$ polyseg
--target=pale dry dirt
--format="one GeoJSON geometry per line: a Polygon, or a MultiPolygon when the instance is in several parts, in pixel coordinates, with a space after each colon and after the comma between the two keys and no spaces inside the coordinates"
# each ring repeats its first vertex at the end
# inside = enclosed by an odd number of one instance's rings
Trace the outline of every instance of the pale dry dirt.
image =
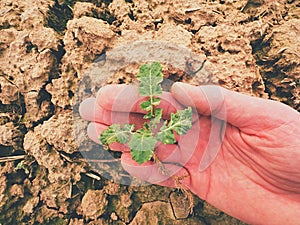
{"type": "MultiPolygon", "coordinates": [[[[125,45],[130,41],[164,41],[190,49],[200,60],[189,64],[188,71],[164,65],[164,76],[172,80],[191,83],[196,85],[209,83],[217,84],[232,90],[263,98],[268,98],[283,102],[300,111],[300,2],[296,0],[240,0],[199,1],[187,0],[88,0],[84,1],[68,0],[6,0],[0,2],[0,183],[0,224],[138,224],[170,224],[231,225],[243,223],[221,212],[195,196],[192,213],[188,210],[189,204],[183,194],[177,190],[152,185],[139,187],[121,185],[99,174],[104,171],[111,171],[111,176],[128,176],[124,171],[113,170],[110,165],[99,162],[98,169],[90,166],[82,156],[73,134],[77,134],[76,138],[88,142],[83,129],[74,131],[73,109],[78,107],[77,94],[79,84],[86,90],[81,99],[93,94],[91,83],[86,75],[88,69],[98,57],[119,46],[125,45]],[[198,71],[192,76],[188,76],[191,71],[198,71]]],[[[111,83],[132,83],[138,66],[133,64],[121,69],[100,85],[111,83]]]]}

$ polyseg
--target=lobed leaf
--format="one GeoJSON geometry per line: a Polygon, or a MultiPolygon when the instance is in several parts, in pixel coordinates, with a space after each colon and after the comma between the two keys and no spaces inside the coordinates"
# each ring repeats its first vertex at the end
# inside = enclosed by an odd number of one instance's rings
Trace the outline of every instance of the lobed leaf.
{"type": "Polygon", "coordinates": [[[156,138],[164,144],[172,144],[176,142],[175,137],[171,128],[170,130],[167,125],[168,123],[169,122],[165,121],[162,127],[161,127],[159,132],[157,133],[156,138]]]}
{"type": "Polygon", "coordinates": [[[162,109],[160,108],[158,108],[154,110],[154,116],[150,121],[150,127],[153,131],[157,126],[157,124],[159,124],[161,120],[162,116],[162,109]]]}
{"type": "Polygon", "coordinates": [[[153,98],[155,97],[148,99],[150,100],[145,101],[140,104],[141,108],[146,111],[151,111],[153,106],[158,106],[160,104],[161,100],[160,98],[153,98]]]}
{"type": "Polygon", "coordinates": [[[128,142],[129,138],[130,135],[134,128],[134,125],[132,124],[126,124],[121,128],[120,124],[114,124],[110,126],[109,125],[108,129],[104,130],[101,134],[99,138],[99,139],[102,144],[107,146],[115,142],[120,142],[118,143],[124,144],[128,142]]]}
{"type": "Polygon", "coordinates": [[[159,132],[157,133],[156,138],[160,141],[165,144],[172,144],[176,142],[173,132],[173,130],[177,132],[177,134],[181,135],[186,134],[188,130],[192,128],[192,109],[190,106],[189,108],[182,110],[178,110],[174,115],[172,112],[170,122],[165,121],[163,126],[161,127],[159,132]]]}
{"type": "Polygon", "coordinates": [[[150,99],[146,101],[145,101],[140,104],[141,108],[146,111],[150,111],[151,110],[153,106],[151,104],[151,100],[150,99]]]}
{"type": "Polygon", "coordinates": [[[152,114],[153,113],[149,112],[142,117],[145,119],[151,119],[152,118],[152,114]]]}
{"type": "Polygon", "coordinates": [[[130,151],[132,157],[136,162],[140,164],[150,160],[154,152],[155,145],[157,141],[152,135],[152,132],[142,129],[141,129],[134,133],[131,137],[131,139],[129,143],[130,151]]]}
{"type": "Polygon", "coordinates": [[[137,78],[140,82],[139,87],[139,92],[141,96],[156,96],[162,94],[162,90],[161,83],[163,80],[162,68],[159,62],[154,62],[151,64],[143,64],[140,68],[139,75],[138,73],[137,78]]]}
{"type": "Polygon", "coordinates": [[[178,110],[175,114],[171,113],[171,119],[168,125],[169,128],[171,128],[177,132],[177,134],[181,135],[186,134],[188,130],[192,128],[192,109],[193,108],[189,107],[183,110],[178,110]]]}
{"type": "Polygon", "coordinates": [[[153,97],[152,101],[152,105],[157,106],[160,104],[161,100],[162,99],[153,97]]]}

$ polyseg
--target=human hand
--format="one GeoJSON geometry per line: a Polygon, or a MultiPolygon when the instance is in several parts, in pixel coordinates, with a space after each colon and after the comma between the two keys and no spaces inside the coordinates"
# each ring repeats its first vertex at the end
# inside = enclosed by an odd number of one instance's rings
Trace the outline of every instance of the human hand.
{"type": "MultiPolygon", "coordinates": [[[[167,114],[185,106],[193,106],[198,116],[194,121],[192,130],[178,140],[178,145],[164,145],[158,146],[156,153],[170,171],[179,176],[190,175],[181,182],[201,198],[223,211],[246,222],[253,224],[297,224],[300,210],[300,117],[299,113],[289,107],[278,102],[256,98],[227,90],[216,86],[207,86],[197,87],[177,82],[172,88],[171,93],[163,93],[161,106],[167,114]],[[211,132],[215,132],[214,137],[220,137],[214,141],[221,143],[220,150],[215,160],[202,172],[200,164],[203,154],[208,151],[215,151],[216,146],[210,144],[211,132]],[[217,130],[212,130],[212,123],[216,124],[217,130]],[[221,93],[222,98],[214,93],[221,93]],[[177,167],[178,162],[183,167],[177,167]]],[[[83,102],[80,107],[81,116],[85,119],[92,121],[89,126],[88,131],[90,138],[97,142],[100,133],[112,123],[135,123],[139,125],[143,123],[142,115],[143,111],[138,107],[141,100],[135,86],[113,85],[102,88],[96,99],[89,99],[83,102]]],[[[150,182],[175,187],[174,180],[166,177],[159,171],[159,167],[153,162],[148,162],[140,165],[132,160],[127,147],[116,143],[111,145],[112,149],[123,151],[122,158],[122,164],[125,169],[134,176],[150,182]]]]}

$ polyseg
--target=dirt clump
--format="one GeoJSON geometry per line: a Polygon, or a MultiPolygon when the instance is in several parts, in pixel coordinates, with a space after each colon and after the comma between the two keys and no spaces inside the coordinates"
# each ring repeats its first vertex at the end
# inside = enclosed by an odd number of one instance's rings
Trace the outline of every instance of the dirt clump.
{"type": "Polygon", "coordinates": [[[82,200],[81,207],[82,208],[78,210],[81,210],[83,215],[86,219],[91,219],[95,220],[105,212],[105,207],[106,207],[108,203],[105,192],[102,190],[89,190],[84,196],[82,200]]]}
{"type": "Polygon", "coordinates": [[[196,85],[215,84],[250,95],[280,101],[300,111],[300,92],[299,85],[300,63],[299,59],[300,45],[300,4],[296,1],[231,1],[157,0],[150,1],[140,0],[98,0],[47,0],[35,1],[8,0],[0,2],[0,156],[0,224],[104,224],[245,224],[221,212],[194,196],[193,211],[188,210],[186,199],[172,189],[153,185],[127,186],[113,181],[117,178],[125,182],[139,184],[125,172],[119,164],[120,153],[112,153],[115,158],[103,160],[99,147],[89,140],[86,133],[87,121],[81,121],[79,127],[73,126],[78,117],[78,100],[94,96],[100,87],[109,83],[134,83],[137,69],[139,65],[138,58],[152,57],[167,61],[168,57],[172,63],[164,62],[165,89],[168,90],[174,81],[180,81],[196,85]],[[105,73],[101,74],[99,68],[106,68],[105,73]],[[153,51],[153,46],[163,51],[153,51]],[[122,68],[114,68],[123,63],[122,68]],[[169,52],[167,56],[160,52],[169,52]],[[129,51],[137,50],[134,54],[129,51]]]}
{"type": "Polygon", "coordinates": [[[298,28],[300,24],[299,19],[292,19],[285,22],[273,29],[271,33],[266,36],[262,41],[263,48],[258,48],[256,54],[257,60],[260,67],[262,76],[266,84],[266,91],[269,95],[271,99],[277,100],[293,106],[300,112],[300,91],[299,87],[300,73],[300,63],[299,56],[300,46],[299,42],[300,32],[298,28]]]}

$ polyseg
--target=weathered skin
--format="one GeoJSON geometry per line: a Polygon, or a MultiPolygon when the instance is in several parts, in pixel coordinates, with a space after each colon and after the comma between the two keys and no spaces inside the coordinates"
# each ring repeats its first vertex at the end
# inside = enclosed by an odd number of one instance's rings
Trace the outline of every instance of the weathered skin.
{"type": "MultiPolygon", "coordinates": [[[[297,224],[299,220],[298,215],[300,208],[300,114],[295,110],[281,103],[269,100],[252,97],[215,86],[207,86],[195,87],[187,84],[177,83],[172,87],[171,93],[163,93],[161,106],[166,114],[184,106],[194,106],[198,117],[194,121],[193,129],[186,135],[178,139],[178,145],[158,146],[157,155],[162,161],[181,163],[183,167],[178,167],[173,164],[165,164],[168,169],[180,176],[188,174],[188,178],[183,179],[182,183],[201,198],[223,211],[239,219],[251,224],[297,224]],[[204,152],[214,150],[207,147],[212,121],[211,114],[214,114],[214,122],[220,125],[220,130],[215,133],[220,134],[223,127],[225,131],[220,150],[216,158],[205,171],[199,171],[199,164],[204,152]],[[221,125],[226,120],[226,128],[221,125]],[[214,93],[221,93],[222,98],[214,93]],[[192,147],[196,142],[196,147],[192,147]]],[[[80,107],[81,116],[85,119],[91,121],[88,130],[89,137],[98,143],[98,137],[102,130],[112,123],[123,123],[134,122],[141,125],[143,112],[139,108],[140,99],[135,86],[111,85],[101,89],[95,99],[91,98],[84,101],[80,107]]],[[[112,143],[111,148],[117,150],[123,149],[122,164],[125,169],[134,176],[150,182],[168,186],[175,186],[174,180],[163,175],[158,171],[158,167],[151,161],[140,165],[132,160],[127,147],[112,143]]]]}

